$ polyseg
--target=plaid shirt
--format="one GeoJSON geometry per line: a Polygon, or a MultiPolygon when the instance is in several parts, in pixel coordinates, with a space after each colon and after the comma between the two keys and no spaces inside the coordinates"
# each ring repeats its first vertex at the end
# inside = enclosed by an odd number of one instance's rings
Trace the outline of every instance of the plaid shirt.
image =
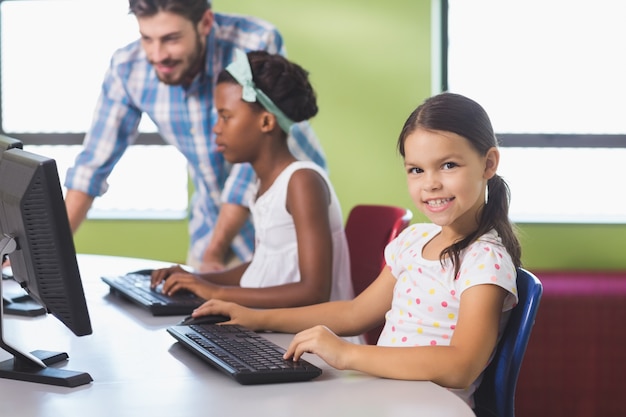
{"type": "MultiPolygon", "coordinates": [[[[207,246],[222,203],[226,202],[247,206],[248,201],[254,196],[256,179],[253,169],[249,164],[229,164],[215,148],[212,129],[217,117],[213,105],[214,84],[221,70],[232,61],[234,49],[253,50],[266,50],[271,53],[286,54],[281,35],[274,26],[258,18],[215,13],[214,26],[207,38],[207,51],[204,73],[198,75],[188,87],[167,85],[159,81],[138,40],[115,52],[103,83],[91,128],[86,134],[83,151],[78,155],[75,165],[68,172],[65,183],[66,188],[81,191],[93,196],[101,196],[107,189],[107,177],[126,149],[136,139],[141,116],[144,112],[153,120],[165,142],[174,146],[186,157],[190,174],[195,190],[191,203],[189,224],[191,257],[199,260],[207,246]]],[[[311,160],[326,169],[326,162],[321,146],[309,124],[304,122],[295,126],[289,139],[290,148],[298,159],[311,160]]],[[[237,256],[244,260],[250,259],[254,249],[254,229],[249,219],[230,245],[237,256]]]]}

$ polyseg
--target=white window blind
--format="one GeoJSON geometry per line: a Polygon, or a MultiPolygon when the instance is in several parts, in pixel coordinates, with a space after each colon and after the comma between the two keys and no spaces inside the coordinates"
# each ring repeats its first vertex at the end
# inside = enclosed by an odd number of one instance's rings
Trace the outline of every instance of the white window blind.
{"type": "Polygon", "coordinates": [[[510,184],[512,191],[511,217],[518,222],[583,223],[626,223],[626,198],[618,191],[623,172],[622,166],[626,158],[626,27],[626,2],[616,0],[447,0],[447,55],[447,90],[470,96],[485,107],[499,136],[510,134],[523,138],[514,147],[503,147],[500,173],[510,184]],[[562,137],[557,148],[548,143],[556,134],[562,137]],[[524,138],[530,139],[540,147],[524,147],[524,138]],[[573,142],[582,138],[585,148],[573,142]]]}

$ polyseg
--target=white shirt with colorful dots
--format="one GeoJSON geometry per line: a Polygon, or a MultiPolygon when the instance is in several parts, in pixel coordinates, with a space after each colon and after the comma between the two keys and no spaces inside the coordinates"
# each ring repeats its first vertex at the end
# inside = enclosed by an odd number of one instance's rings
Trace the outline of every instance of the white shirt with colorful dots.
{"type": "MultiPolygon", "coordinates": [[[[433,224],[414,224],[407,228],[384,249],[386,262],[396,280],[391,308],[386,314],[386,323],[377,344],[381,346],[403,347],[433,345],[449,345],[453,333],[457,322],[461,295],[466,289],[476,285],[491,284],[501,286],[509,292],[503,306],[503,312],[509,311],[517,304],[516,271],[511,259],[496,232],[492,231],[482,236],[462,252],[460,258],[461,266],[457,280],[454,275],[454,269],[448,260],[442,265],[439,260],[428,260],[421,257],[424,245],[440,232],[441,228],[433,224]]],[[[470,387],[464,390],[452,390],[473,407],[472,395],[482,378],[482,374],[470,387]]],[[[502,314],[501,330],[508,319],[508,314],[502,314]]]]}

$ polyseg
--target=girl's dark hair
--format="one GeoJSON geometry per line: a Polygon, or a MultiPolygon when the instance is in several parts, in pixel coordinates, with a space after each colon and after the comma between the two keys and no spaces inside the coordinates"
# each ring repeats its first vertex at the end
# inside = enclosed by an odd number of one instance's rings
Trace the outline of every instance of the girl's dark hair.
{"type": "Polygon", "coordinates": [[[177,14],[189,20],[194,24],[198,23],[204,14],[211,6],[210,1],[204,0],[129,0],[129,12],[133,14],[137,17],[151,17],[162,11],[177,14]]]}
{"type": "MultiPolygon", "coordinates": [[[[442,93],[428,99],[414,110],[404,124],[398,140],[398,151],[404,158],[405,154],[404,144],[408,135],[418,129],[446,131],[454,133],[467,139],[473,147],[480,155],[484,156],[490,148],[498,146],[498,142],[486,111],[476,102],[462,95],[451,93],[442,93]]],[[[455,275],[460,269],[460,253],[478,238],[493,229],[497,231],[505,248],[510,255],[515,266],[521,266],[521,246],[515,232],[515,228],[509,218],[510,189],[503,178],[496,174],[488,180],[488,202],[479,213],[478,228],[472,233],[442,251],[439,258],[442,262],[446,256],[450,258],[455,268],[455,275]]]]}
{"type": "MultiPolygon", "coordinates": [[[[253,51],[247,53],[255,86],[266,94],[283,113],[295,122],[299,122],[310,119],[317,114],[318,110],[316,95],[308,79],[308,72],[298,65],[288,60],[283,55],[271,54],[265,51],[253,51]]],[[[227,82],[237,84],[236,80],[226,70],[222,70],[218,76],[217,83],[227,82]]],[[[259,102],[249,103],[263,109],[259,102]]]]}

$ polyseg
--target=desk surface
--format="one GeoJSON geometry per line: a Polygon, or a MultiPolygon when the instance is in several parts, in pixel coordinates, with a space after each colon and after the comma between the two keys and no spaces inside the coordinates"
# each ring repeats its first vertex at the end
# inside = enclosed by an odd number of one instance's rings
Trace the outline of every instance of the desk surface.
{"type": "MultiPolygon", "coordinates": [[[[182,317],[157,317],[110,293],[99,277],[144,268],[152,268],[170,265],[156,261],[93,255],[79,255],[78,259],[94,332],[90,336],[76,337],[52,316],[29,318],[4,315],[4,339],[23,351],[44,350],[68,352],[70,358],[63,367],[70,370],[89,372],[94,380],[91,384],[68,388],[12,380],[0,379],[0,416],[24,417],[177,416],[212,416],[247,415],[281,417],[308,416],[474,416],[470,408],[454,394],[431,382],[390,380],[372,377],[358,372],[334,370],[312,354],[304,357],[323,369],[323,375],[311,381],[296,383],[243,386],[214,369],[178,344],[164,329],[179,321],[182,317]]],[[[267,333],[268,338],[285,347],[291,335],[267,333]]],[[[9,358],[9,353],[0,350],[0,361],[9,358]]]]}

